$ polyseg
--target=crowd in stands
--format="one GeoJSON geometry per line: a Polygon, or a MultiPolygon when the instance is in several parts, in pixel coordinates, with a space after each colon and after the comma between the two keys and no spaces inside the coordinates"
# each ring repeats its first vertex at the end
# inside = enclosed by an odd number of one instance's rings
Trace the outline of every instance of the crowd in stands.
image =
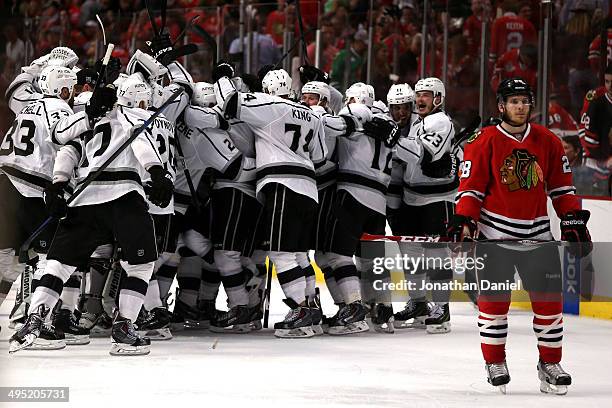
{"type": "MultiPolygon", "coordinates": [[[[320,67],[331,74],[332,85],[342,91],[351,83],[366,80],[370,16],[373,20],[371,81],[378,99],[384,100],[388,89],[394,82],[414,84],[420,75],[421,41],[426,38],[428,43],[425,65],[427,76],[443,76],[443,26],[448,25],[447,101],[446,110],[461,124],[478,113],[482,25],[486,20],[490,31],[486,68],[489,112],[494,112],[495,104],[492,96],[500,81],[507,77],[521,76],[536,88],[538,81],[538,60],[544,55],[538,44],[538,33],[543,29],[543,14],[540,0],[432,0],[426,37],[423,32],[423,0],[375,0],[373,16],[369,14],[370,0],[299,0],[306,46],[306,59],[313,65],[315,60],[315,31],[318,26],[321,32],[320,67]]],[[[0,0],[3,10],[2,14],[4,47],[0,51],[0,91],[4,92],[21,67],[59,45],[70,46],[81,56],[81,66],[91,66],[103,54],[103,44],[96,14],[105,22],[107,41],[116,44],[114,55],[122,59],[124,64],[136,49],[146,49],[153,32],[143,0],[0,0]]],[[[582,166],[584,149],[579,138],[580,117],[587,93],[603,85],[602,66],[612,62],[612,21],[608,0],[553,0],[552,19],[549,125],[575,152],[573,164],[582,166]]],[[[222,56],[246,65],[246,36],[240,45],[239,0],[168,0],[167,26],[172,38],[179,38],[192,19],[214,38],[218,38],[222,56]]],[[[295,0],[251,0],[246,14],[253,17],[244,27],[252,31],[253,51],[251,58],[251,73],[266,64],[276,64],[300,36],[295,0]]],[[[199,44],[201,51],[191,56],[188,65],[196,80],[209,80],[213,52],[195,30],[186,30],[184,41],[199,44]]],[[[600,180],[593,184],[586,178],[587,185],[581,188],[583,194],[610,195],[610,186],[600,180]]],[[[11,115],[3,101],[0,105],[0,129],[3,135],[10,125],[11,115]]],[[[598,174],[610,174],[612,160],[599,160],[598,174]]],[[[147,4],[159,10],[160,0],[150,0],[147,4]]],[[[302,52],[302,46],[296,46],[291,57],[302,52]]]]}

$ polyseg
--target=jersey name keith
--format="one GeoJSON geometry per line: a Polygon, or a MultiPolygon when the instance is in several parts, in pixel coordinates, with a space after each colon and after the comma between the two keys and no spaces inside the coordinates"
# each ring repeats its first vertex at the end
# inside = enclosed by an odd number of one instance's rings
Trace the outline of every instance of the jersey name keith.
{"type": "Polygon", "coordinates": [[[309,112],[301,110],[293,109],[292,110],[292,117],[296,119],[301,120],[308,122],[312,121],[311,120],[311,116],[309,112]]]}

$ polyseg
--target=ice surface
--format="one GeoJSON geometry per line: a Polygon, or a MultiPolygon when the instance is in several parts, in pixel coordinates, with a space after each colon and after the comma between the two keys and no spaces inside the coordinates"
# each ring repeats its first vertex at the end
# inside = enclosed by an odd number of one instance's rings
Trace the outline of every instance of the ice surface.
{"type": "MultiPolygon", "coordinates": [[[[370,332],[348,337],[326,336],[308,339],[275,339],[270,329],[248,335],[216,334],[205,331],[178,332],[172,341],[153,343],[150,356],[140,357],[110,357],[110,339],[93,339],[91,345],[70,347],[59,351],[25,351],[9,356],[7,317],[15,295],[13,291],[0,309],[0,386],[70,386],[70,404],[25,404],[31,406],[111,406],[115,408],[142,407],[347,407],[518,407],[527,408],[536,404],[549,407],[612,407],[612,322],[565,315],[564,356],[563,365],[575,380],[566,397],[540,394],[536,370],[537,357],[536,340],[531,327],[531,313],[514,309],[509,317],[508,364],[512,379],[505,396],[487,384],[480,349],[475,310],[468,303],[452,303],[452,333],[429,335],[423,330],[408,329],[389,335],[370,332]]],[[[275,282],[270,323],[281,319],[287,308],[281,301],[281,290],[275,282]]],[[[323,288],[323,306],[328,314],[336,312],[331,300],[323,288]]],[[[0,403],[0,407],[26,406],[22,404],[0,403]]]]}

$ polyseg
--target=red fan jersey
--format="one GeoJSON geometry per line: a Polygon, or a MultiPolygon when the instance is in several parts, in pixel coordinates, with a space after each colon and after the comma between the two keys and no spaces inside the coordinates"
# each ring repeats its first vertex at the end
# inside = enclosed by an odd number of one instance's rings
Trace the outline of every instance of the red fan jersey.
{"type": "Polygon", "coordinates": [[[496,19],[493,24],[491,31],[491,41],[489,58],[492,63],[496,61],[499,56],[512,49],[516,48],[520,48],[523,44],[528,43],[537,44],[537,33],[532,23],[528,20],[513,14],[508,14],[496,19]]]}
{"type": "Polygon", "coordinates": [[[548,127],[552,132],[561,137],[573,135],[578,135],[578,124],[567,110],[565,110],[557,101],[549,101],[548,114],[549,118],[548,123],[548,127]]]}
{"type": "Polygon", "coordinates": [[[500,83],[505,79],[514,78],[518,77],[524,79],[533,89],[537,89],[537,72],[535,67],[530,67],[523,63],[520,58],[520,49],[512,49],[501,56],[496,63],[491,82],[492,89],[496,91],[500,83]]]}
{"type": "Polygon", "coordinates": [[[555,210],[560,216],[571,210],[580,209],[580,204],[572,184],[572,175],[569,161],[557,136],[544,127],[536,124],[528,124],[522,142],[516,139],[499,125],[484,128],[469,139],[465,147],[460,183],[457,196],[456,213],[471,217],[478,222],[479,231],[488,239],[551,239],[550,222],[547,213],[547,196],[551,197],[555,210]]]}
{"type": "MultiPolygon", "coordinates": [[[[597,71],[599,69],[601,58],[601,35],[597,35],[591,43],[589,47],[589,52],[588,56],[589,62],[592,68],[597,71]]],[[[607,47],[606,45],[607,53],[607,64],[612,63],[612,30],[607,30],[607,47]]]]}
{"type": "Polygon", "coordinates": [[[580,140],[585,152],[585,157],[592,157],[591,149],[597,149],[599,143],[592,143],[593,139],[594,139],[592,133],[588,140],[585,139],[586,131],[587,124],[590,124],[590,118],[588,114],[589,108],[592,102],[602,97],[606,94],[606,89],[603,85],[593,90],[588,91],[585,96],[583,103],[583,106],[580,112],[580,128],[579,132],[580,140]]]}

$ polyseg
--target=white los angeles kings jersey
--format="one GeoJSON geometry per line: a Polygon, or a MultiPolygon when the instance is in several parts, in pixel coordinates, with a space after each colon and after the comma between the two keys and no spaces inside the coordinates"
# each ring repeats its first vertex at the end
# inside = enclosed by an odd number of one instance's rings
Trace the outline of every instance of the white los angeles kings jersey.
{"type": "Polygon", "coordinates": [[[374,139],[357,130],[348,137],[338,138],[337,146],[338,152],[338,166],[337,189],[347,191],[361,204],[381,214],[386,215],[386,201],[385,197],[390,179],[392,151],[382,141],[374,139]]]}
{"type": "Polygon", "coordinates": [[[16,115],[29,104],[39,100],[44,97],[35,84],[36,79],[32,74],[23,72],[18,75],[9,86],[5,94],[8,105],[12,112],[16,115]]]}
{"type": "MultiPolygon", "coordinates": [[[[118,107],[110,112],[96,124],[93,130],[85,132],[79,139],[80,143],[79,149],[72,142],[62,147],[57,157],[54,169],[54,179],[66,179],[66,173],[78,163],[75,174],[76,188],[80,186],[89,174],[94,172],[116,152],[131,135],[151,113],[142,109],[118,107]]],[[[72,202],[70,206],[77,206],[98,204],[112,201],[132,191],[138,192],[146,200],[143,183],[149,176],[146,170],[154,165],[163,165],[156,142],[153,138],[151,128],[140,133],[130,145],[122,151],[98,177],[72,202]]]]}
{"type": "Polygon", "coordinates": [[[53,168],[57,147],[51,142],[50,137],[53,128],[61,118],[72,115],[72,111],[68,104],[62,99],[50,97],[45,97],[24,107],[17,116],[7,133],[3,137],[0,144],[0,168],[10,179],[17,190],[25,197],[43,197],[44,186],[52,180],[53,168]]]}
{"type": "MultiPolygon", "coordinates": [[[[212,128],[204,129],[189,126],[183,121],[179,119],[176,128],[178,141],[181,147],[186,166],[189,171],[196,190],[206,168],[212,168],[222,173],[236,160],[240,160],[240,151],[234,146],[226,132],[212,128]]],[[[184,214],[191,201],[191,193],[182,167],[178,166],[175,184],[175,200],[176,210],[184,214]]]]}
{"type": "Polygon", "coordinates": [[[408,205],[419,206],[441,201],[453,202],[459,183],[458,178],[455,171],[452,177],[433,178],[423,175],[421,165],[426,150],[430,153],[432,162],[438,160],[446,153],[451,151],[454,134],[454,128],[450,118],[442,111],[417,119],[412,124],[408,137],[401,139],[397,146],[397,158],[406,163],[403,181],[403,201],[408,205]]]}
{"type": "Polygon", "coordinates": [[[237,115],[239,119],[249,124],[253,130],[255,138],[257,177],[257,198],[261,201],[260,191],[267,184],[272,182],[281,184],[299,194],[305,195],[318,202],[318,193],[315,178],[315,168],[324,163],[327,150],[325,143],[325,133],[319,116],[308,107],[282,98],[261,93],[241,93],[237,115]]]}
{"type": "MultiPolygon", "coordinates": [[[[151,126],[151,136],[155,143],[159,156],[164,168],[171,174],[174,180],[176,175],[175,150],[175,128],[174,123],[165,118],[164,114],[160,114],[153,122],[151,126]]],[[[118,117],[132,125],[138,127],[151,116],[153,112],[140,109],[127,108],[122,106],[117,106],[118,117]]],[[[164,209],[153,204],[147,199],[147,203],[149,207],[149,213],[159,215],[170,214],[174,214],[174,200],[172,199],[164,209]]],[[[145,184],[151,180],[150,175],[147,171],[142,179],[145,184]]]]}
{"type": "MultiPolygon", "coordinates": [[[[397,151],[398,147],[397,145],[393,147],[393,151],[391,177],[387,193],[387,207],[393,209],[399,209],[401,205],[403,193],[403,177],[405,172],[406,164],[401,160],[397,158],[397,151]]],[[[408,136],[411,128],[410,124],[416,119],[417,115],[413,113],[407,125],[399,129],[400,133],[400,140],[408,136]]]]}

